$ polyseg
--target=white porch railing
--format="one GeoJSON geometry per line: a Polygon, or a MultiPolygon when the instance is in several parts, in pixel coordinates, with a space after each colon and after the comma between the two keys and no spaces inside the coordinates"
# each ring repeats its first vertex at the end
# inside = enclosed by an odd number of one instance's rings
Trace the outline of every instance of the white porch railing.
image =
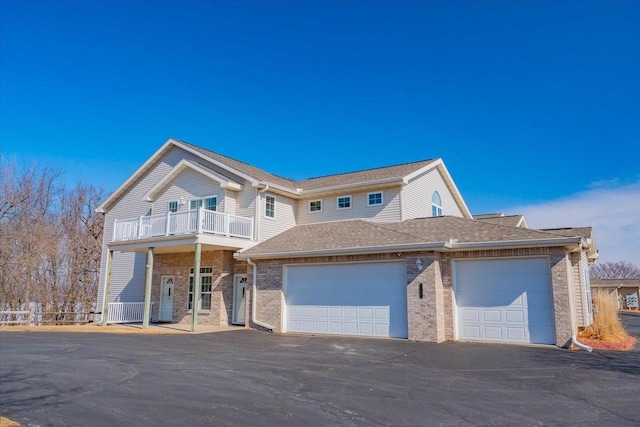
{"type": "Polygon", "coordinates": [[[253,235],[253,219],[200,208],[196,210],[145,216],[114,221],[113,242],[183,234],[206,233],[238,238],[251,239],[253,235]]]}
{"type": "MultiPolygon", "coordinates": [[[[117,303],[109,303],[107,323],[134,323],[143,321],[144,306],[144,302],[121,303],[117,303]]],[[[150,318],[153,311],[153,303],[151,303],[150,318]]]]}

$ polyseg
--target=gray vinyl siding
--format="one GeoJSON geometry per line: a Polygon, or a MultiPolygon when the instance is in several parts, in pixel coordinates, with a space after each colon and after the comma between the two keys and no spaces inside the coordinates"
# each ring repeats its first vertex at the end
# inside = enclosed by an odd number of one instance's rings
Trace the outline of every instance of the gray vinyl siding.
{"type": "Polygon", "coordinates": [[[236,215],[246,217],[255,218],[255,205],[257,193],[258,190],[247,183],[243,188],[243,190],[235,194],[236,211],[236,215]]]}
{"type": "Polygon", "coordinates": [[[334,196],[301,200],[298,203],[298,224],[304,224],[353,219],[366,219],[374,221],[387,222],[400,220],[400,188],[387,188],[382,190],[376,190],[356,193],[348,192],[334,196]],[[383,193],[383,205],[367,206],[368,198],[368,193],[380,191],[383,193]],[[350,209],[337,209],[337,198],[349,195],[352,197],[350,209]],[[322,212],[309,212],[309,202],[313,200],[322,200],[322,212]]]}
{"type": "Polygon", "coordinates": [[[225,202],[226,190],[220,187],[219,183],[191,169],[185,169],[156,197],[153,210],[154,214],[163,214],[168,212],[168,202],[178,200],[183,196],[185,200],[185,206],[179,207],[179,211],[185,211],[189,209],[189,204],[190,200],[213,196],[217,196],[217,211],[221,212],[225,212],[225,202]]]}
{"type": "Polygon", "coordinates": [[[585,281],[585,275],[588,276],[589,274],[589,267],[586,253],[582,251],[580,258],[580,284],[581,304],[579,304],[582,308],[582,322],[583,322],[580,326],[589,326],[592,322],[589,312],[589,305],[592,304],[590,296],[585,289],[586,284],[585,281]]]}
{"type": "MultiPolygon", "coordinates": [[[[101,310],[104,291],[108,250],[106,244],[112,240],[114,220],[136,217],[149,214],[152,204],[143,200],[144,195],[158,182],[164,178],[182,159],[192,160],[214,170],[221,172],[237,182],[244,183],[242,193],[255,191],[249,183],[212,164],[207,163],[203,159],[177,147],[173,148],[141,175],[139,179],[118,199],[111,206],[105,214],[105,222],[100,277],[100,284],[98,292],[98,303],[101,310]]],[[[119,253],[114,251],[114,263],[112,269],[111,286],[109,298],[110,302],[143,302],[146,254],[119,253]]],[[[172,187],[178,187],[175,183],[190,176],[195,172],[188,169],[180,175],[176,179],[163,194],[167,194],[166,199],[156,201],[154,208],[154,213],[163,213],[167,211],[167,204],[170,198],[177,196],[174,200],[183,195],[188,204],[189,194],[186,189],[184,193],[175,193],[169,196],[172,187]]],[[[206,192],[206,188],[201,187],[196,193],[187,181],[186,186],[193,195],[204,196],[200,191],[206,192]]],[[[219,192],[219,203],[223,201],[225,193],[219,192]]],[[[218,184],[207,179],[207,185],[218,184]]],[[[196,178],[196,183],[204,184],[200,178],[196,178]]],[[[254,212],[244,216],[252,217],[254,212]]]]}
{"type": "Polygon", "coordinates": [[[260,213],[259,240],[263,241],[272,237],[296,225],[296,216],[297,202],[284,196],[267,193],[260,193],[260,213]],[[275,218],[265,217],[265,198],[267,194],[276,198],[275,211],[275,218]]]}
{"type": "Polygon", "coordinates": [[[463,214],[446,184],[439,171],[434,168],[411,180],[402,190],[402,220],[408,219],[432,217],[432,198],[434,191],[438,191],[441,198],[444,215],[463,217],[463,214]]]}

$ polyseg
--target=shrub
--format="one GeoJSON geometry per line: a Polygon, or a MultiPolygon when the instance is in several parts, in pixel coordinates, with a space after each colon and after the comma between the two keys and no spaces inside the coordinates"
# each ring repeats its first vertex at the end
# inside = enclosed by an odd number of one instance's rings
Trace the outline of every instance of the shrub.
{"type": "Polygon", "coordinates": [[[618,314],[618,304],[616,294],[610,294],[605,291],[597,291],[593,293],[594,313],[594,322],[581,333],[581,337],[606,341],[618,341],[623,340],[629,337],[623,327],[618,314]]]}

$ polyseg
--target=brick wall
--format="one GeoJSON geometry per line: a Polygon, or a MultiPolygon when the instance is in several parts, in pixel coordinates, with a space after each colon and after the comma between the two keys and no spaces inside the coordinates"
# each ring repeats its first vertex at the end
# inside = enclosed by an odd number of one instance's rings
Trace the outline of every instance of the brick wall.
{"type": "MultiPolygon", "coordinates": [[[[241,270],[243,263],[235,262],[232,251],[203,251],[201,255],[201,267],[213,267],[211,302],[211,309],[198,311],[198,324],[207,325],[226,325],[230,323],[232,314],[233,284],[234,269],[237,265],[241,270]]],[[[153,318],[158,320],[162,276],[170,275],[174,277],[173,323],[191,324],[192,313],[188,309],[189,283],[189,272],[195,263],[195,252],[187,253],[163,254],[155,254],[154,261],[152,292],[152,302],[154,303],[153,318]]]]}
{"type": "MultiPolygon", "coordinates": [[[[452,278],[452,261],[459,259],[488,259],[510,257],[547,256],[550,262],[554,313],[556,328],[556,345],[565,345],[571,337],[571,326],[566,261],[564,251],[556,248],[527,248],[520,249],[438,253],[430,252],[393,253],[362,255],[297,258],[274,260],[258,260],[257,287],[257,320],[270,324],[276,332],[282,331],[283,288],[283,279],[284,265],[356,262],[396,260],[405,260],[407,275],[407,307],[409,339],[420,341],[440,342],[454,339],[454,298],[452,278]],[[423,299],[419,298],[419,289],[421,283],[423,290],[423,299]],[[416,263],[419,258],[423,268],[420,272],[416,263]]],[[[252,269],[249,265],[247,273],[250,286],[252,281],[252,269]]]]}

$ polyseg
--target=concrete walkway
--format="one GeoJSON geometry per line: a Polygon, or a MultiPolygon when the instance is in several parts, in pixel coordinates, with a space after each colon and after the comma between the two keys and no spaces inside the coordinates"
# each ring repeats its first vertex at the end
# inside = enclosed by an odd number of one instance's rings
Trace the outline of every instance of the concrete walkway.
{"type": "MultiPolygon", "coordinates": [[[[198,325],[196,332],[191,332],[191,324],[161,323],[151,323],[148,329],[155,331],[163,331],[168,332],[202,334],[219,332],[244,330],[246,326],[228,325],[224,326],[202,325],[198,325]]],[[[141,323],[139,324],[121,324],[117,326],[135,328],[140,329],[144,329],[141,323]]]]}

